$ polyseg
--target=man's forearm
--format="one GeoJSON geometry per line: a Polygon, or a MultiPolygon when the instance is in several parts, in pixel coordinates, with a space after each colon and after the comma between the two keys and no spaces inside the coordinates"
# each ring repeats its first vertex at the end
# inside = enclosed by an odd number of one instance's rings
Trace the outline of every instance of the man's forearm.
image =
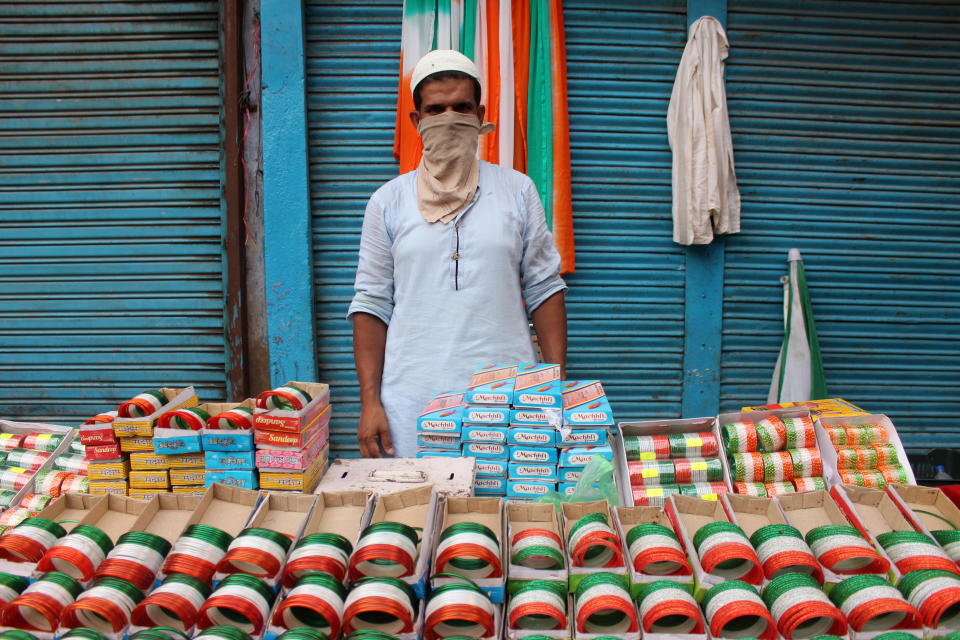
{"type": "Polygon", "coordinates": [[[366,404],[370,402],[380,404],[380,391],[384,361],[387,325],[376,316],[360,312],[353,315],[353,337],[355,362],[361,395],[361,403],[366,404]]]}
{"type": "Polygon", "coordinates": [[[560,291],[550,297],[530,313],[538,339],[544,362],[559,364],[563,378],[566,378],[567,322],[564,297],[564,292],[560,291]]]}

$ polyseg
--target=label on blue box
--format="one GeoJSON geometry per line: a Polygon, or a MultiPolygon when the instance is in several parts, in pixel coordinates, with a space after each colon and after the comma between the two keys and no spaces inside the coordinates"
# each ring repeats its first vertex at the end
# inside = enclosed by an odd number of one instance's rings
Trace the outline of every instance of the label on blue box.
{"type": "Polygon", "coordinates": [[[508,406],[512,402],[517,365],[487,364],[479,367],[472,376],[464,397],[465,402],[476,405],[489,405],[508,406]]]}
{"type": "Polygon", "coordinates": [[[476,461],[475,470],[477,477],[501,477],[506,476],[508,468],[508,463],[504,460],[499,460],[478,458],[476,461]]]}
{"type": "Polygon", "coordinates": [[[517,427],[510,427],[508,434],[508,443],[512,445],[545,446],[556,447],[557,432],[554,427],[539,428],[517,427]]]}
{"type": "Polygon", "coordinates": [[[505,426],[498,427],[492,426],[481,426],[465,425],[462,431],[462,442],[475,442],[506,443],[507,439],[507,432],[508,428],[505,426]]]}
{"type": "Polygon", "coordinates": [[[556,463],[558,459],[557,453],[557,449],[552,447],[537,447],[513,445],[509,447],[509,461],[514,462],[541,463],[556,463]]]}
{"type": "Polygon", "coordinates": [[[595,446],[571,447],[561,451],[559,467],[584,467],[594,455],[600,455],[608,461],[613,461],[613,454],[610,445],[597,445],[595,446]]]}
{"type": "Polygon", "coordinates": [[[204,451],[252,451],[254,447],[253,430],[236,430],[204,429],[201,432],[202,444],[204,451]]]}
{"type": "Polygon", "coordinates": [[[469,442],[463,444],[462,452],[464,457],[489,458],[506,460],[507,456],[507,448],[505,444],[483,443],[475,443],[469,442]]]}
{"type": "Polygon", "coordinates": [[[554,464],[545,464],[514,462],[510,462],[508,475],[509,479],[534,479],[546,482],[556,482],[557,478],[557,466],[554,464]]]}
{"type": "Polygon", "coordinates": [[[258,489],[257,471],[253,470],[234,470],[212,469],[208,468],[205,473],[205,485],[208,487],[215,483],[217,483],[249,489],[258,489]]]}
{"type": "Polygon", "coordinates": [[[510,416],[510,422],[511,426],[531,426],[560,427],[562,424],[562,410],[558,408],[536,409],[538,408],[521,408],[512,410],[510,416]]]}
{"type": "Polygon", "coordinates": [[[221,451],[204,451],[205,463],[205,467],[208,469],[230,470],[235,469],[255,469],[255,451],[249,451],[223,452],[221,451]]]}
{"type": "Polygon", "coordinates": [[[565,496],[569,496],[573,494],[576,488],[577,484],[576,482],[559,482],[558,485],[558,492],[565,496]]]}
{"type": "Polygon", "coordinates": [[[473,484],[475,491],[505,492],[507,487],[507,482],[506,478],[491,477],[475,478],[473,484]]]}
{"type": "Polygon", "coordinates": [[[517,407],[560,408],[562,404],[562,383],[560,379],[560,368],[558,364],[540,363],[520,363],[518,367],[514,385],[513,405],[517,407]]]}
{"type": "Polygon", "coordinates": [[[509,424],[510,418],[510,412],[509,408],[468,406],[464,409],[463,416],[463,423],[465,428],[468,425],[476,425],[505,426],[509,424]]]}
{"type": "Polygon", "coordinates": [[[435,433],[418,433],[417,441],[420,448],[453,449],[459,448],[461,441],[459,435],[443,435],[435,433]]]}
{"type": "Polygon", "coordinates": [[[583,472],[583,467],[566,467],[560,466],[558,469],[558,481],[562,483],[576,483],[579,479],[583,472]]]}
{"type": "Polygon", "coordinates": [[[443,392],[437,393],[420,415],[417,424],[417,430],[421,432],[440,433],[459,436],[462,422],[464,393],[460,391],[456,392],[443,392]]]}
{"type": "Polygon", "coordinates": [[[459,448],[453,450],[431,449],[419,449],[416,453],[416,458],[452,457],[458,458],[462,457],[459,448]]]}
{"type": "Polygon", "coordinates": [[[507,497],[534,498],[542,496],[551,491],[555,491],[557,486],[556,483],[531,480],[509,480],[507,483],[507,497]]]}
{"type": "Polygon", "coordinates": [[[200,431],[195,431],[167,428],[158,428],[154,430],[153,441],[154,451],[159,454],[168,455],[173,454],[199,452],[203,450],[201,435],[200,431]]]}
{"type": "Polygon", "coordinates": [[[558,445],[562,446],[573,445],[587,445],[606,444],[608,437],[608,429],[604,427],[580,428],[573,428],[568,426],[560,429],[558,435],[558,445]]]}

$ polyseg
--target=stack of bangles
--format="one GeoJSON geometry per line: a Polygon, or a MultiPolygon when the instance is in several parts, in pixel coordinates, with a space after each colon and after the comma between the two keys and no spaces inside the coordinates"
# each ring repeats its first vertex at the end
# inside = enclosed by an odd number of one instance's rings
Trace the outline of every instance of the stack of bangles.
{"type": "Polygon", "coordinates": [[[575,629],[578,634],[586,633],[607,634],[637,633],[639,626],[636,611],[623,576],[606,572],[599,572],[583,576],[577,587],[574,600],[575,606],[575,629]]]}
{"type": "Polygon", "coordinates": [[[129,636],[129,640],[189,640],[189,637],[183,632],[171,627],[160,626],[148,629],[144,629],[133,633],[129,636]]]}
{"type": "Polygon", "coordinates": [[[198,632],[197,634],[193,636],[193,640],[251,640],[250,635],[233,626],[225,625],[215,625],[198,632]]]}
{"type": "Polygon", "coordinates": [[[137,605],[130,617],[134,625],[142,627],[169,626],[184,631],[191,629],[196,622],[201,607],[211,593],[210,587],[204,582],[192,576],[184,574],[169,574],[160,586],[151,591],[147,597],[137,605]]]}
{"type": "Polygon", "coordinates": [[[943,529],[941,530],[933,530],[931,533],[936,541],[941,545],[947,555],[955,562],[960,561],[960,529],[943,529]]]}
{"type": "Polygon", "coordinates": [[[118,417],[127,418],[138,418],[151,416],[167,403],[167,399],[161,390],[148,390],[123,403],[119,406],[117,411],[118,417]]]}
{"type": "Polygon", "coordinates": [[[509,628],[520,630],[567,630],[566,604],[567,592],[564,583],[545,580],[531,580],[522,584],[511,597],[507,613],[509,628]]]}
{"type": "MultiPolygon", "coordinates": [[[[476,638],[490,637],[496,634],[494,607],[487,594],[470,581],[447,583],[433,589],[427,598],[424,615],[424,640],[436,640],[454,635],[465,635],[476,638]]],[[[436,575],[459,578],[456,574],[441,574],[436,575]]]]}
{"type": "Polygon", "coordinates": [[[388,577],[364,577],[353,582],[345,602],[343,612],[343,632],[349,634],[357,630],[371,630],[392,634],[411,633],[414,629],[414,623],[417,616],[417,599],[411,586],[399,579],[388,577]]]}
{"type": "Polygon", "coordinates": [[[919,570],[904,574],[897,587],[912,606],[919,611],[924,625],[933,629],[943,628],[956,629],[960,620],[960,578],[955,573],[941,570],[919,570]]]}
{"type": "Polygon", "coordinates": [[[4,532],[0,539],[0,557],[16,562],[26,562],[35,563],[39,561],[47,551],[55,545],[58,539],[67,534],[61,525],[42,517],[33,517],[25,520],[16,526],[4,532]]]}
{"type": "Polygon", "coordinates": [[[174,429],[198,431],[202,429],[211,416],[204,410],[198,407],[190,407],[169,411],[161,415],[157,423],[157,428],[170,428],[174,429]]]}
{"type": "Polygon", "coordinates": [[[552,530],[538,528],[529,528],[517,532],[513,536],[511,544],[511,564],[529,568],[545,570],[560,569],[564,568],[564,556],[561,538],[552,530]]]}
{"type": "Polygon", "coordinates": [[[78,580],[86,582],[92,578],[96,570],[114,546],[108,535],[95,526],[81,524],[74,527],[70,533],[58,540],[57,544],[48,550],[37,564],[37,569],[42,572],[61,571],[78,580]]]}
{"type": "Polygon", "coordinates": [[[283,586],[290,589],[299,578],[310,573],[321,572],[330,574],[339,581],[343,581],[346,576],[349,559],[353,549],[351,543],[344,537],[338,534],[321,532],[306,535],[301,538],[288,556],[283,569],[282,580],[283,586]]]}
{"type": "Polygon", "coordinates": [[[29,585],[29,581],[27,578],[6,573],[0,572],[0,609],[21,594],[29,585]]]}
{"type": "MultiPolygon", "coordinates": [[[[326,634],[317,630],[305,627],[298,627],[300,628],[289,629],[276,638],[279,640],[330,640],[330,637],[326,634]]],[[[383,638],[375,640],[390,640],[394,637],[387,634],[378,634],[378,632],[366,632],[372,635],[382,635],[383,638]]],[[[372,637],[370,640],[374,640],[372,637]]]]}
{"type": "Polygon", "coordinates": [[[217,566],[226,554],[232,538],[229,534],[215,527],[202,524],[195,524],[187,527],[174,544],[163,566],[163,573],[167,575],[181,573],[192,576],[210,585],[216,570],[217,566]]]}
{"type": "Polygon", "coordinates": [[[342,625],[344,605],[347,594],[343,584],[331,575],[322,573],[311,573],[301,577],[280,604],[273,616],[273,625],[286,629],[306,627],[324,632],[328,638],[338,638],[342,625]]]}
{"type": "Polygon", "coordinates": [[[231,430],[248,430],[252,429],[252,409],[244,406],[238,406],[233,408],[212,416],[208,418],[205,425],[208,429],[231,430]]]}
{"type": "Polygon", "coordinates": [[[503,576],[500,546],[496,536],[489,528],[482,524],[466,521],[449,525],[440,535],[436,549],[436,564],[438,572],[452,572],[473,580],[487,578],[499,578],[503,576]]]}
{"type": "Polygon", "coordinates": [[[363,577],[387,577],[400,578],[413,575],[417,561],[419,540],[416,530],[406,524],[394,522],[379,522],[370,525],[364,530],[350,559],[348,574],[351,581],[363,577]]]}
{"type": "Polygon", "coordinates": [[[764,590],[763,599],[785,640],[793,640],[795,632],[799,638],[804,638],[824,634],[842,636],[847,633],[847,623],[842,613],[828,598],[821,589],[819,584],[811,576],[801,573],[784,573],[772,579],[764,590]]]}
{"type": "Polygon", "coordinates": [[[716,638],[755,638],[759,640],[774,640],[777,635],[777,627],[766,606],[754,587],[740,580],[730,580],[715,586],[708,590],[703,597],[702,606],[709,624],[711,635],[716,638]]]}
{"type": "Polygon", "coordinates": [[[693,543],[702,567],[709,574],[728,579],[741,579],[752,584],[759,585],[763,579],[763,571],[756,553],[742,529],[735,524],[725,521],[716,521],[705,524],[694,534],[693,543]]]}
{"type": "Polygon", "coordinates": [[[847,578],[833,587],[829,594],[831,601],[840,608],[852,630],[858,632],[869,632],[908,628],[917,629],[921,625],[919,612],[903,598],[902,594],[882,577],[875,575],[858,575],[847,578]]]}
{"type": "Polygon", "coordinates": [[[817,585],[822,585],[824,581],[822,569],[807,545],[798,529],[788,524],[769,524],[758,529],[750,536],[750,541],[756,552],[767,578],[771,580],[786,572],[799,572],[812,576],[817,585]]]}
{"type": "Polygon", "coordinates": [[[85,627],[105,633],[120,633],[129,625],[134,608],[144,597],[142,592],[137,586],[123,579],[110,577],[96,579],[92,586],[79,595],[74,602],[64,608],[61,615],[61,625],[70,628],[85,627]]]}
{"type": "Polygon", "coordinates": [[[46,573],[26,588],[20,595],[3,607],[2,614],[2,625],[21,629],[52,632],[56,631],[60,624],[60,617],[64,608],[73,602],[83,590],[82,585],[68,575],[60,572],[51,571],[46,573]]]}
{"type": "Polygon", "coordinates": [[[818,526],[807,532],[805,539],[817,560],[822,566],[838,574],[883,574],[889,570],[889,562],[878,554],[866,539],[853,526],[832,524],[818,526]]]}
{"type": "Polygon", "coordinates": [[[291,538],[279,532],[259,527],[250,527],[242,531],[230,544],[226,554],[217,565],[217,570],[224,573],[246,573],[270,581],[279,574],[285,563],[288,552],[292,544],[291,538]]]}
{"type": "Polygon", "coordinates": [[[133,583],[139,590],[146,591],[152,587],[163,563],[172,546],[166,539],[157,535],[141,531],[132,531],[120,536],[117,543],[97,569],[95,578],[110,577],[121,578],[133,583]]]}
{"type": "Polygon", "coordinates": [[[638,595],[640,623],[644,634],[704,634],[704,627],[702,613],[692,595],[676,582],[659,580],[642,586],[638,595]]]}
{"type": "Polygon", "coordinates": [[[626,541],[633,568],[637,573],[661,576],[672,575],[691,575],[691,567],[674,531],[666,526],[656,523],[643,523],[633,527],[627,532],[626,541]]]}
{"type": "Polygon", "coordinates": [[[227,624],[238,627],[243,631],[252,635],[258,635],[263,631],[275,599],[275,592],[261,579],[247,574],[232,574],[223,579],[211,595],[200,608],[196,625],[200,629],[215,625],[227,624]]]}
{"type": "Polygon", "coordinates": [[[285,385],[275,389],[262,392],[256,397],[256,404],[258,408],[267,409],[290,410],[300,410],[310,403],[312,399],[309,393],[305,390],[294,385],[285,385]]]}
{"type": "Polygon", "coordinates": [[[619,538],[609,523],[607,514],[600,512],[594,512],[586,515],[577,520],[571,528],[568,536],[567,547],[574,567],[601,567],[606,568],[623,567],[623,554],[619,538]]]}
{"type": "Polygon", "coordinates": [[[941,547],[932,538],[920,532],[911,530],[909,531],[891,531],[877,534],[876,539],[901,574],[905,574],[920,570],[944,570],[960,575],[960,570],[941,547]]]}

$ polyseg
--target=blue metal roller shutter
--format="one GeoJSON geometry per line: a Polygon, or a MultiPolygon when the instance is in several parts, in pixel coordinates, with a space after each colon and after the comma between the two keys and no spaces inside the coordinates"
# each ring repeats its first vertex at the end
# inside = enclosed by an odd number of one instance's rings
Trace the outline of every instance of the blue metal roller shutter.
{"type": "MultiPolygon", "coordinates": [[[[574,221],[577,246],[577,273],[569,276],[568,310],[570,338],[569,377],[603,379],[618,417],[679,417],[682,388],[684,254],[670,240],[670,161],[665,119],[672,83],[685,40],[685,6],[682,0],[655,2],[567,0],[565,8],[569,80],[574,221]]],[[[367,198],[381,184],[395,176],[398,168],[392,157],[402,6],[399,0],[347,3],[310,0],[306,3],[308,116],[319,378],[333,385],[335,406],[331,438],[338,455],[356,454],[355,426],[360,413],[352,353],[351,326],[343,317],[351,297],[361,221],[367,198]]]]}
{"type": "Polygon", "coordinates": [[[146,388],[195,383],[203,401],[225,397],[226,363],[224,331],[224,258],[222,250],[220,88],[218,2],[214,0],[182,2],[41,2],[0,4],[0,241],[0,416],[72,422],[106,409],[146,388]]]}
{"type": "Polygon", "coordinates": [[[960,9],[955,3],[901,2],[770,1],[729,3],[728,24],[731,55],[727,69],[727,88],[738,176],[743,202],[742,233],[727,240],[723,330],[722,409],[728,410],[763,401],[782,336],[782,293],[779,282],[790,246],[803,252],[830,392],[871,410],[889,414],[909,446],[960,445],[955,419],[960,412],[960,290],[956,285],[960,272],[960,109],[957,104],[960,81],[960,9]]]}

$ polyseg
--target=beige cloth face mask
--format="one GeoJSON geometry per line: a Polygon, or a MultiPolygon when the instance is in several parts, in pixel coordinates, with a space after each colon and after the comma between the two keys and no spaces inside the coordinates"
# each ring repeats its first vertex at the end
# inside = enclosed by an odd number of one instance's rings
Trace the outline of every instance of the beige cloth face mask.
{"type": "Polygon", "coordinates": [[[417,174],[417,195],[419,211],[426,221],[432,223],[439,221],[447,224],[471,202],[478,185],[479,165],[477,153],[479,135],[494,131],[493,123],[480,124],[476,115],[449,111],[420,119],[418,130],[424,147],[417,174]]]}

